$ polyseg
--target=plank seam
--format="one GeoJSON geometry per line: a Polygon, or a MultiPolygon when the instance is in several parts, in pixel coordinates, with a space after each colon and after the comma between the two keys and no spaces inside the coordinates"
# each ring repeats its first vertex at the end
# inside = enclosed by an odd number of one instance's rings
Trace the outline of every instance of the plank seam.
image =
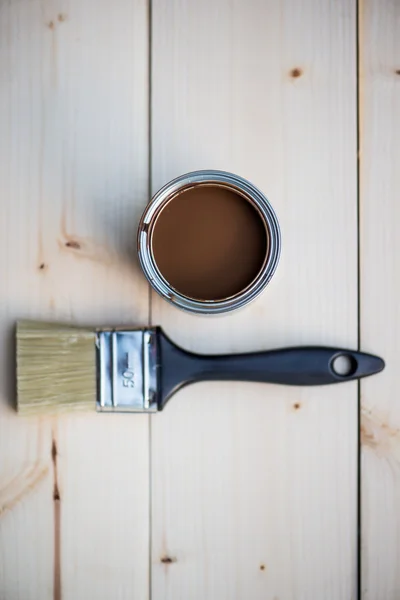
{"type": "MultiPolygon", "coordinates": [[[[360,80],[361,67],[360,63],[361,13],[361,0],[356,0],[356,17],[355,21],[356,29],[356,124],[356,141],[357,145],[356,168],[357,204],[357,339],[358,349],[360,352],[361,346],[361,251],[360,245],[361,241],[361,225],[360,221],[361,207],[361,194],[360,187],[361,183],[360,168],[361,146],[361,114],[360,99],[361,95],[360,80]]],[[[358,600],[362,600],[362,516],[361,512],[362,508],[361,467],[361,383],[358,379],[357,386],[357,496],[357,569],[356,592],[358,600]]]]}
{"type": "MultiPolygon", "coordinates": [[[[152,0],[148,0],[148,87],[148,202],[150,202],[152,195],[152,12],[153,8],[152,4],[152,0]]],[[[152,586],[153,573],[152,569],[153,537],[152,492],[153,494],[152,483],[152,416],[148,414],[148,446],[149,468],[149,544],[148,571],[148,599],[152,600],[153,595],[152,586]]],[[[148,323],[151,328],[152,322],[152,292],[150,284],[148,284],[148,323]]]]}

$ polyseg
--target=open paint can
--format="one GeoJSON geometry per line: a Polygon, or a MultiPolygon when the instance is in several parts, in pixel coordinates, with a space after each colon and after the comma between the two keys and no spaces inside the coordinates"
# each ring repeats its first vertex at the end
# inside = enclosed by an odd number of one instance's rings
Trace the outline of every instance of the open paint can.
{"type": "Polygon", "coordinates": [[[154,289],[164,298],[177,307],[191,312],[203,314],[216,314],[230,311],[245,305],[258,296],[272,278],[279,260],[281,241],[279,225],[275,214],[266,197],[252,184],[239,176],[221,171],[208,170],[192,172],[174,179],[157,192],[143,214],[138,231],[138,251],[140,263],[144,273],[154,289]]]}

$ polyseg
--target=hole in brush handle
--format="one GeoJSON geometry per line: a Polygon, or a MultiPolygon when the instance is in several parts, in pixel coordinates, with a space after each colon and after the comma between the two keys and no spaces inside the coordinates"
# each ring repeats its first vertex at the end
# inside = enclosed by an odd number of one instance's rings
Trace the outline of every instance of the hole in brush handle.
{"type": "Polygon", "coordinates": [[[356,358],[352,355],[348,353],[344,353],[338,355],[332,359],[331,364],[332,369],[336,375],[345,378],[355,374],[357,370],[358,364],[356,358]]]}

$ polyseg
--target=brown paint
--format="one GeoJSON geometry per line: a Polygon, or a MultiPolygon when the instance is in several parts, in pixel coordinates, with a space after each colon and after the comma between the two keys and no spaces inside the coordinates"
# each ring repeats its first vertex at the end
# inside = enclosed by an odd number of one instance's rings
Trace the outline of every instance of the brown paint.
{"type": "Polygon", "coordinates": [[[256,278],[264,263],[268,252],[268,242],[266,229],[262,218],[256,209],[243,197],[224,187],[213,185],[198,185],[173,197],[162,210],[155,223],[152,233],[152,247],[156,264],[160,272],[172,287],[185,296],[200,300],[220,300],[240,293],[256,278]]]}

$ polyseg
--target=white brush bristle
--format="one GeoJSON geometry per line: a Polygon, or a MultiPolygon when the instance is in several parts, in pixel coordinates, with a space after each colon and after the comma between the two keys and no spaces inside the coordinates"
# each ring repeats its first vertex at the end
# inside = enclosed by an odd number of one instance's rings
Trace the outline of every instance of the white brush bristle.
{"type": "Polygon", "coordinates": [[[30,321],[22,321],[17,324],[16,342],[17,362],[17,402],[18,412],[24,415],[50,414],[80,410],[94,410],[96,403],[96,336],[94,331],[73,327],[30,321]]]}

